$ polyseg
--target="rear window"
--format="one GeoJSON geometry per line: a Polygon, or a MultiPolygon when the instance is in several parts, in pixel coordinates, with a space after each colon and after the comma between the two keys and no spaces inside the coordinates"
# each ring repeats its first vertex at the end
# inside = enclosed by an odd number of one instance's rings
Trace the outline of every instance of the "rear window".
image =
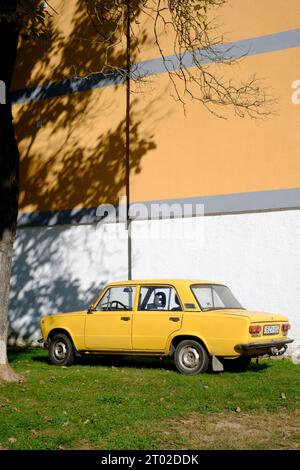
{"type": "Polygon", "coordinates": [[[195,285],[191,286],[192,291],[198,302],[200,306],[201,310],[229,309],[244,309],[234,296],[231,291],[227,286],[212,284],[202,284],[200,285],[195,285]]]}

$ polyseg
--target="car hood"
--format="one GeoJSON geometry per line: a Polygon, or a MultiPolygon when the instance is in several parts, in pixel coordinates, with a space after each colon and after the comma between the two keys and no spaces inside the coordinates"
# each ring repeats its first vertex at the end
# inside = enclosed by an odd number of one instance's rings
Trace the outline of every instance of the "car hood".
{"type": "Polygon", "coordinates": [[[42,319],[49,319],[53,317],[57,318],[58,317],[65,317],[66,315],[69,316],[81,316],[86,315],[87,311],[88,310],[83,310],[85,311],[66,312],[63,313],[63,312],[52,314],[47,315],[42,317],[42,319]]]}
{"type": "Polygon", "coordinates": [[[250,322],[254,323],[263,322],[272,322],[276,321],[281,322],[288,322],[288,317],[284,315],[280,314],[263,312],[260,312],[241,309],[223,309],[221,310],[215,310],[216,314],[218,312],[222,312],[227,314],[246,317],[250,319],[250,322]]]}

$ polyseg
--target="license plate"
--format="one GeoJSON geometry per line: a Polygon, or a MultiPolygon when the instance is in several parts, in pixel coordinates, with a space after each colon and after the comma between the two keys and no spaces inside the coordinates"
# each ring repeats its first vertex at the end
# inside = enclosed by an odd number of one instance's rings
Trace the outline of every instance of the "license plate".
{"type": "Polygon", "coordinates": [[[280,326],[278,325],[265,325],[264,328],[263,333],[264,331],[264,335],[274,335],[279,333],[280,326]]]}

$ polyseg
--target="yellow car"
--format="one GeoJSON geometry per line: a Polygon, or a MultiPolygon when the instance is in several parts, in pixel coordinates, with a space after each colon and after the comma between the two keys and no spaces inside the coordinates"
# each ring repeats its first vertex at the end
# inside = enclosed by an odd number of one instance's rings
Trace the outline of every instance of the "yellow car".
{"type": "Polygon", "coordinates": [[[246,369],[252,358],[264,355],[279,355],[284,353],[288,343],[294,341],[287,337],[290,326],[287,317],[283,315],[248,311],[241,306],[228,287],[220,283],[195,280],[137,280],[110,283],[102,292],[95,302],[85,311],[63,314],[49,315],[41,319],[41,329],[45,346],[48,347],[50,359],[53,364],[64,366],[71,365],[76,357],[91,354],[141,355],[165,357],[172,357],[178,370],[182,373],[191,375],[206,371],[211,363],[212,370],[224,370],[225,365],[234,370],[246,369]]]}

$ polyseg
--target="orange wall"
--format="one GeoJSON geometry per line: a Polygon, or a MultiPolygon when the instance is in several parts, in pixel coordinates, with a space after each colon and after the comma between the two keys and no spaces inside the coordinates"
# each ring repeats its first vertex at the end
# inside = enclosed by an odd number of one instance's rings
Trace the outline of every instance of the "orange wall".
{"type": "MultiPolygon", "coordinates": [[[[237,69],[240,77],[250,75],[255,72],[262,77],[266,77],[265,83],[272,87],[272,95],[278,98],[278,102],[274,107],[275,114],[263,119],[254,120],[249,118],[242,119],[227,113],[227,120],[221,119],[212,115],[196,101],[187,105],[185,117],[181,104],[174,102],[164,90],[169,88],[167,75],[161,76],[155,80],[156,89],[161,91],[156,111],[143,126],[150,126],[155,136],[156,148],[142,159],[142,174],[132,177],[132,197],[137,200],[144,200],[187,197],[300,187],[299,131],[300,123],[300,107],[291,103],[291,83],[298,75],[298,62],[300,48],[248,57],[237,69]]],[[[140,106],[147,109],[147,103],[154,99],[145,95],[140,100],[140,106]]]]}
{"type": "MultiPolygon", "coordinates": [[[[279,99],[275,114],[264,120],[241,119],[228,112],[226,121],[213,116],[196,101],[187,103],[185,116],[181,105],[171,97],[172,90],[166,73],[152,78],[132,95],[132,152],[131,193],[134,201],[198,196],[300,187],[300,164],[297,135],[300,123],[300,107],[291,103],[291,83],[299,77],[299,61],[300,47],[246,58],[238,65],[225,71],[238,79],[256,73],[270,89],[272,96],[279,99]]],[[[119,195],[124,194],[125,122],[125,87],[121,85],[14,106],[15,125],[21,154],[21,181],[20,204],[22,212],[69,209],[83,207],[94,207],[103,202],[116,203],[119,195]]],[[[59,14],[53,17],[54,38],[52,42],[36,46],[21,46],[19,53],[14,88],[41,85],[98,71],[103,60],[103,48],[95,40],[95,34],[90,28],[87,17],[83,12],[84,0],[70,1],[55,0],[51,3],[59,14]]],[[[280,0],[230,0],[229,4],[218,11],[218,22],[223,24],[222,30],[228,33],[226,40],[238,40],[299,27],[300,5],[296,0],[284,1],[284,15],[280,0]]],[[[146,33],[143,53],[135,52],[134,61],[159,57],[154,47],[149,22],[138,27],[146,33]]],[[[116,64],[124,64],[124,47],[118,46],[113,58],[116,64]]],[[[166,54],[172,53],[171,42],[166,38],[162,38],[166,54]]]]}

